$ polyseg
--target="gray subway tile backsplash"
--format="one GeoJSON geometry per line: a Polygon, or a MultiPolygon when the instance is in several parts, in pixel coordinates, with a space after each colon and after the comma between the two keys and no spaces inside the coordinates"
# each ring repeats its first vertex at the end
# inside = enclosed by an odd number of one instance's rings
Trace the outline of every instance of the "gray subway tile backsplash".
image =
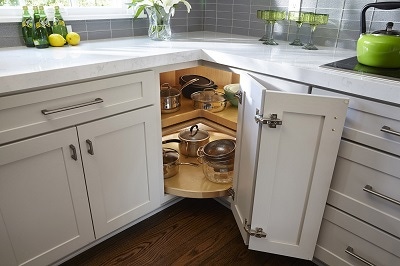
{"type": "Polygon", "coordinates": [[[102,31],[89,31],[88,34],[88,39],[91,40],[105,39],[109,39],[113,37],[112,36],[111,30],[106,30],[102,31]]]}
{"type": "MultiPolygon", "coordinates": [[[[243,35],[247,36],[260,37],[265,34],[265,22],[256,17],[257,9],[287,9],[290,0],[188,0],[192,6],[191,12],[187,14],[186,7],[182,4],[177,8],[171,24],[174,33],[203,30],[243,35]]],[[[355,49],[360,30],[360,18],[361,10],[366,4],[378,1],[374,0],[302,0],[302,10],[330,14],[330,19],[328,25],[318,27],[315,33],[316,44],[342,48],[355,49]]],[[[133,20],[133,19],[116,19],[67,21],[67,25],[72,25],[72,29],[81,35],[81,40],[92,40],[147,35],[148,22],[146,18],[133,20]]],[[[366,14],[367,26],[367,32],[385,28],[386,22],[391,21],[395,23],[394,28],[400,31],[400,10],[385,11],[369,8],[366,14]]],[[[20,23],[0,23],[0,47],[24,46],[20,29],[20,23]]],[[[295,35],[296,26],[288,21],[281,21],[276,24],[273,37],[278,40],[292,41],[295,35]]],[[[300,29],[300,35],[303,42],[307,41],[310,31],[309,26],[305,25],[300,29]]]]}
{"type": "Polygon", "coordinates": [[[112,37],[113,38],[120,38],[133,36],[133,29],[131,28],[129,29],[116,29],[111,31],[112,37]]]}
{"type": "Polygon", "coordinates": [[[87,30],[88,32],[105,31],[111,31],[111,20],[109,19],[105,19],[107,20],[90,20],[86,22],[87,30]]]}
{"type": "Polygon", "coordinates": [[[112,31],[116,30],[129,29],[133,30],[133,24],[132,19],[120,19],[118,20],[111,20],[111,29],[112,31]]]}

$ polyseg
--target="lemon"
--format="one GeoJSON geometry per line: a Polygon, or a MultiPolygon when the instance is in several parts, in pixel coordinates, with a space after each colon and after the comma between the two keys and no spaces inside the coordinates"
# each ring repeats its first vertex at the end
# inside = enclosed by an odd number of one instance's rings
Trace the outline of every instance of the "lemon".
{"type": "Polygon", "coordinates": [[[80,35],[78,33],[74,32],[69,32],[66,36],[66,42],[67,40],[68,44],[73,45],[78,45],[80,42],[80,35]]]}
{"type": "Polygon", "coordinates": [[[63,37],[62,35],[58,34],[52,34],[48,37],[50,45],[56,47],[60,47],[65,45],[66,41],[63,37]]]}

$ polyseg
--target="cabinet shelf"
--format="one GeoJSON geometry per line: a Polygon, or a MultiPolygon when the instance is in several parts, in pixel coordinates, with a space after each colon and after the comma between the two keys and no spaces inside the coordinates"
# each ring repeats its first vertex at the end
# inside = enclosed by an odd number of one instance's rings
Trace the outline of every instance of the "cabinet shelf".
{"type": "MultiPolygon", "coordinates": [[[[161,114],[162,132],[165,139],[178,138],[179,131],[198,123],[200,128],[207,130],[210,134],[210,141],[223,138],[235,138],[236,134],[238,110],[236,106],[231,106],[228,101],[226,109],[220,112],[213,113],[206,110],[194,109],[193,105],[193,101],[182,96],[180,110],[172,113],[161,114]]],[[[231,183],[225,184],[220,184],[209,181],[205,176],[202,170],[202,166],[197,167],[185,165],[180,165],[178,174],[170,178],[164,180],[164,192],[170,194],[183,197],[196,198],[210,198],[228,196],[228,190],[232,185],[231,183]]],[[[162,73],[160,79],[161,83],[178,84],[179,76],[194,73],[208,77],[218,84],[217,92],[223,92],[223,86],[227,84],[239,82],[239,76],[229,72],[199,66],[195,68],[162,73]]],[[[198,163],[197,159],[180,155],[180,162],[185,162],[198,163]]],[[[162,146],[172,148],[179,150],[177,143],[169,143],[162,146]]]]}
{"type": "Polygon", "coordinates": [[[163,129],[180,123],[194,119],[203,118],[218,124],[234,131],[236,131],[237,125],[237,107],[231,106],[228,102],[227,108],[221,112],[213,113],[206,110],[193,109],[193,100],[182,97],[181,100],[181,107],[179,111],[172,113],[166,114],[162,114],[162,127],[163,129]]]}
{"type": "MultiPolygon", "coordinates": [[[[205,110],[193,110],[192,101],[188,99],[183,99],[181,108],[178,112],[167,114],[162,114],[163,140],[167,139],[178,138],[179,131],[194,124],[198,124],[200,128],[207,130],[210,134],[210,141],[223,138],[235,138],[237,114],[237,108],[229,106],[223,111],[216,113],[212,113],[205,110]]],[[[228,196],[228,189],[233,185],[230,183],[224,184],[220,184],[209,181],[205,176],[200,165],[198,167],[186,165],[180,165],[178,174],[170,178],[164,180],[164,192],[170,194],[183,197],[196,198],[210,198],[228,196]]],[[[188,157],[181,155],[180,162],[199,163],[196,157],[188,157]]],[[[169,143],[162,146],[172,148],[179,150],[178,143],[169,143]]]]}
{"type": "MultiPolygon", "coordinates": [[[[192,198],[210,198],[226,196],[228,195],[227,191],[232,185],[232,183],[220,184],[209,181],[205,176],[202,170],[202,166],[197,158],[198,157],[189,157],[180,155],[180,162],[185,163],[197,163],[199,166],[184,165],[180,165],[178,174],[170,178],[164,179],[164,184],[165,192],[173,195],[192,198]]],[[[213,129],[205,126],[199,123],[199,127],[208,131],[210,135],[210,141],[223,138],[229,138],[234,139],[234,137],[220,132],[212,131],[213,129]]],[[[179,143],[169,143],[162,145],[167,148],[172,148],[179,151],[179,143]]],[[[170,139],[178,139],[178,133],[163,136],[163,140],[170,139]]]]}

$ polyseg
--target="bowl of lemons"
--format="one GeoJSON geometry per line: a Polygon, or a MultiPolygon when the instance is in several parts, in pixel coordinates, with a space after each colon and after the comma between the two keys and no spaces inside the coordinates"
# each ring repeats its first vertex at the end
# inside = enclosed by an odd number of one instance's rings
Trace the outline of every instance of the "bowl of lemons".
{"type": "Polygon", "coordinates": [[[224,92],[225,98],[229,101],[231,105],[237,107],[238,105],[238,99],[235,95],[239,90],[239,84],[229,84],[225,86],[224,87],[224,92]]]}

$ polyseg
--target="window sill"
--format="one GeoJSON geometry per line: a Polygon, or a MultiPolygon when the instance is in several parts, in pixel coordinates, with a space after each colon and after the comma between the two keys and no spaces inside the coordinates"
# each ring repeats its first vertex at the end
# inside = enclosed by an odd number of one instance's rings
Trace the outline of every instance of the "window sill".
{"type": "MultiPolygon", "coordinates": [[[[113,19],[129,19],[134,17],[132,9],[125,8],[95,8],[63,8],[65,9],[60,11],[65,21],[86,20],[113,19]]],[[[4,8],[0,9],[0,23],[15,22],[21,22],[22,13],[20,8],[4,8]]],[[[54,14],[53,10],[47,7],[45,10],[49,20],[52,21],[54,14]]],[[[143,13],[139,17],[144,18],[147,16],[143,13]]]]}

